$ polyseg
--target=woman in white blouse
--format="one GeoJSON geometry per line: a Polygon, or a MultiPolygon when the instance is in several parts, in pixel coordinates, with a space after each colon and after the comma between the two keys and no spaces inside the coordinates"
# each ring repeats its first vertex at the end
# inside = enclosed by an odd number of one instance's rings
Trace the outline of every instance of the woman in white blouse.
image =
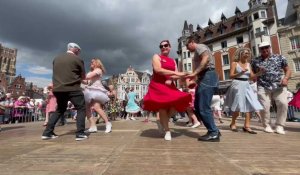
{"type": "Polygon", "coordinates": [[[87,85],[84,90],[84,94],[87,107],[87,111],[86,114],[89,121],[90,125],[88,132],[97,132],[96,120],[92,117],[91,112],[93,110],[97,112],[103,119],[105,121],[106,127],[105,133],[107,133],[111,132],[112,124],[108,121],[108,117],[103,109],[102,105],[109,101],[108,92],[104,87],[101,81],[102,81],[102,76],[104,72],[105,74],[105,69],[102,63],[99,58],[95,58],[91,60],[90,71],[86,76],[86,80],[84,83],[88,84],[87,85]]]}

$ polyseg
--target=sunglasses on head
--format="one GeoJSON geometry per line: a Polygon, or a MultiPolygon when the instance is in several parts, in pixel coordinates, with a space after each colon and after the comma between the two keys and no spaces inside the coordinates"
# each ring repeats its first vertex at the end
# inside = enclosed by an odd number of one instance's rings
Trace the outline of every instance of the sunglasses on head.
{"type": "Polygon", "coordinates": [[[164,44],[162,45],[159,46],[160,49],[169,47],[169,44],[164,44]]]}

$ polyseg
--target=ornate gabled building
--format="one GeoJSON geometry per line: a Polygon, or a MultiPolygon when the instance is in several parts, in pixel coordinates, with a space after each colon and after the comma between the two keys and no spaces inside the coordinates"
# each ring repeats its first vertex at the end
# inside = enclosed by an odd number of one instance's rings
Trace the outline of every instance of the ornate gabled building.
{"type": "MultiPolygon", "coordinates": [[[[235,51],[240,47],[249,47],[252,51],[253,57],[259,56],[258,49],[258,45],[263,41],[269,41],[272,46],[272,52],[279,54],[280,50],[277,29],[277,14],[275,0],[250,0],[248,3],[249,9],[243,12],[237,7],[236,8],[233,16],[227,17],[222,13],[219,21],[214,23],[210,18],[208,21],[208,27],[203,28],[198,24],[194,32],[192,24],[188,25],[187,21],[184,22],[184,26],[182,31],[182,35],[178,40],[178,60],[179,70],[184,71],[192,71],[193,67],[192,62],[193,54],[188,51],[185,45],[187,37],[193,35],[198,39],[198,43],[206,44],[211,50],[215,58],[215,62],[216,70],[219,76],[220,81],[220,85],[219,89],[224,90],[232,83],[229,77],[230,64],[233,60],[235,51]]],[[[182,82],[178,83],[182,85],[182,82]]]]}
{"type": "Polygon", "coordinates": [[[288,85],[288,89],[295,92],[296,91],[300,88],[300,1],[298,0],[288,0],[288,4],[285,16],[284,18],[279,21],[281,21],[281,25],[278,30],[281,46],[281,50],[283,55],[287,58],[289,66],[292,72],[292,76],[290,80],[288,85]]]}
{"type": "Polygon", "coordinates": [[[129,87],[130,88],[134,88],[134,93],[135,91],[137,95],[137,99],[140,100],[145,96],[148,90],[148,86],[150,82],[150,74],[146,72],[142,72],[136,71],[130,66],[124,74],[120,74],[118,77],[117,84],[117,98],[120,100],[124,100],[125,96],[125,88],[129,87]]]}

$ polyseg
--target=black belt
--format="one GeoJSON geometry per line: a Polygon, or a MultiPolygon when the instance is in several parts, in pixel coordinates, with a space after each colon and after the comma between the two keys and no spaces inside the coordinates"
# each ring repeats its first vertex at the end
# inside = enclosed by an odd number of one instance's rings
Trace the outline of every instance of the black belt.
{"type": "Polygon", "coordinates": [[[246,78],[233,78],[236,80],[244,81],[248,81],[250,79],[246,78]]]}

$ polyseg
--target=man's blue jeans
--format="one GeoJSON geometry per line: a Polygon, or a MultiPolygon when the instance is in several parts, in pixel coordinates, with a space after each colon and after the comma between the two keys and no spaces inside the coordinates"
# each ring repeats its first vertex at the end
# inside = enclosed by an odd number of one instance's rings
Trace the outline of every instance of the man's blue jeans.
{"type": "Polygon", "coordinates": [[[199,80],[198,85],[196,89],[194,105],[196,115],[203,123],[207,129],[209,134],[218,134],[219,130],[215,124],[214,119],[211,108],[211,104],[212,98],[214,94],[218,87],[219,79],[218,81],[218,76],[214,70],[207,70],[201,77],[199,80]]]}

